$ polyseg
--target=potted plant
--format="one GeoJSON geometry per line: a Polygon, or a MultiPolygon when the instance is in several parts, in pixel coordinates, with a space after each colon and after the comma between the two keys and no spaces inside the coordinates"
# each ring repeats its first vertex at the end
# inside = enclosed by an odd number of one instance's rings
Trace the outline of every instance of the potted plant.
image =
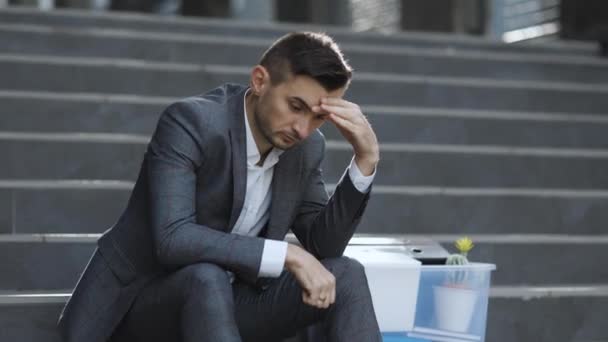
{"type": "Polygon", "coordinates": [[[447,258],[446,265],[456,269],[446,271],[445,281],[442,285],[434,287],[435,311],[438,329],[462,333],[468,332],[478,297],[478,291],[473,288],[470,276],[470,271],[465,268],[469,263],[467,256],[474,246],[473,242],[468,237],[464,237],[455,241],[455,246],[458,251],[456,254],[452,254],[447,258]]]}

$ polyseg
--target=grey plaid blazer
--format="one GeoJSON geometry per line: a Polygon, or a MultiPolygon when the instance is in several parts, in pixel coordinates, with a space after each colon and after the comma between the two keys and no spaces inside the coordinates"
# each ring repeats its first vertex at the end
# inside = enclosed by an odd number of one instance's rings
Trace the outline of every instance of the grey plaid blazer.
{"type": "Polygon", "coordinates": [[[356,190],[348,176],[342,178],[331,198],[327,195],[320,167],[324,154],[325,142],[320,132],[316,132],[298,146],[283,153],[275,169],[271,190],[273,198],[269,221],[259,238],[230,234],[242,208],[246,187],[246,152],[243,98],[247,86],[227,84],[202,95],[187,98],[172,104],[161,114],[155,131],[145,153],[139,175],[126,208],[116,223],[101,236],[94,252],[59,318],[58,326],[65,341],[96,342],[107,341],[145,283],[152,278],[193,263],[215,263],[233,272],[243,280],[256,284],[265,238],[282,240],[290,228],[305,248],[319,258],[340,256],[351,238],[369,197],[356,190]]]}

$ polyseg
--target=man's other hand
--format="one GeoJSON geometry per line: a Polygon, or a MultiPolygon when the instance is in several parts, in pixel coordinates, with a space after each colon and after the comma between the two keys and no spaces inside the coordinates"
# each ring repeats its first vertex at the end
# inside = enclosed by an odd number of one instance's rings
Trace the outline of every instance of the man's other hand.
{"type": "Polygon", "coordinates": [[[325,309],[335,302],[336,290],[336,281],[334,275],[327,270],[315,257],[302,248],[289,243],[285,262],[287,270],[293,274],[303,290],[302,295],[303,302],[314,307],[325,309]]]}

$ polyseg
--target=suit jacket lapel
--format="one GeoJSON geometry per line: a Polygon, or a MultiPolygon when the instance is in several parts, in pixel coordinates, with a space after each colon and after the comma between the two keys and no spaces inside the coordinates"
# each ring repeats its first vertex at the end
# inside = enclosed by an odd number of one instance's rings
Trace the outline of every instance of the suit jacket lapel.
{"type": "Polygon", "coordinates": [[[244,88],[230,99],[227,107],[228,111],[227,115],[232,119],[229,131],[231,146],[231,151],[233,178],[233,201],[230,219],[228,226],[228,233],[232,230],[242,210],[246,190],[247,176],[247,165],[245,133],[244,113],[243,109],[244,101],[243,97],[247,88],[244,88]]]}
{"type": "Polygon", "coordinates": [[[289,227],[290,221],[297,197],[301,173],[302,157],[301,153],[297,153],[297,149],[285,151],[281,156],[279,161],[275,167],[271,186],[272,198],[270,209],[270,216],[265,237],[271,239],[283,239],[289,227]]]}

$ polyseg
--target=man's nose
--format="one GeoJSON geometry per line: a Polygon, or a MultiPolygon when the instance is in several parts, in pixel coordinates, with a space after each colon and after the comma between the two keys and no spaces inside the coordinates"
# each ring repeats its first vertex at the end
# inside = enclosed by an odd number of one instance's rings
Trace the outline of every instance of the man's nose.
{"type": "Polygon", "coordinates": [[[307,138],[310,133],[312,123],[310,119],[306,118],[300,118],[300,119],[296,121],[293,128],[297,132],[298,136],[299,139],[303,140],[307,138]]]}

